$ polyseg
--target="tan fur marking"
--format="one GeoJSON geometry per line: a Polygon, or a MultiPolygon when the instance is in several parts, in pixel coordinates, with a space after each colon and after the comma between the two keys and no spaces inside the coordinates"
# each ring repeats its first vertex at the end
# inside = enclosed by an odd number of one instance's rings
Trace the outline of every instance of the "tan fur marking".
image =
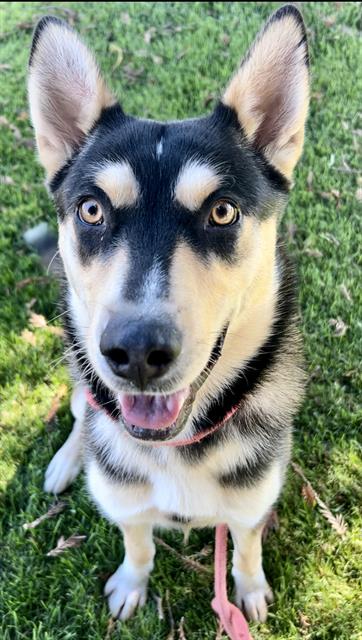
{"type": "Polygon", "coordinates": [[[111,163],[105,165],[96,172],[95,179],[96,185],[104,191],[110,199],[113,206],[117,208],[125,207],[133,205],[137,200],[140,191],[138,183],[131,167],[128,162],[111,163]]]}
{"type": "Polygon", "coordinates": [[[269,161],[289,179],[302,151],[304,136],[304,126],[307,114],[309,98],[309,87],[308,70],[305,62],[306,46],[299,46],[302,36],[301,27],[293,16],[287,16],[267,24],[265,29],[256,40],[248,55],[226,89],[223,99],[224,104],[235,109],[245,132],[249,139],[263,149],[269,161]]]}
{"type": "Polygon", "coordinates": [[[221,185],[221,178],[214,169],[210,165],[202,163],[196,160],[192,160],[185,164],[179,174],[175,188],[175,199],[183,206],[192,211],[198,210],[206,198],[221,185]]]}
{"type": "Polygon", "coordinates": [[[262,544],[261,537],[264,526],[264,522],[255,528],[251,529],[238,530],[238,534],[233,536],[234,543],[233,564],[234,567],[249,577],[253,577],[261,570],[262,564],[262,544]]]}
{"type": "Polygon", "coordinates": [[[152,540],[152,525],[147,524],[135,525],[122,525],[122,529],[125,549],[127,560],[131,562],[132,566],[139,568],[149,565],[152,561],[154,556],[155,550],[154,544],[152,540]]]}
{"type": "Polygon", "coordinates": [[[188,245],[182,244],[176,249],[171,270],[170,303],[178,308],[177,321],[184,335],[183,354],[193,353],[193,357],[183,364],[180,360],[180,367],[186,366],[184,383],[192,383],[206,365],[215,340],[227,322],[230,323],[223,349],[223,356],[215,365],[212,372],[196,396],[194,407],[196,411],[201,410],[227,385],[234,372],[240,370],[240,365],[250,359],[268,336],[273,319],[277,282],[275,270],[276,216],[261,222],[251,217],[245,217],[239,243],[240,262],[236,265],[228,265],[216,258],[204,265],[188,245]]]}

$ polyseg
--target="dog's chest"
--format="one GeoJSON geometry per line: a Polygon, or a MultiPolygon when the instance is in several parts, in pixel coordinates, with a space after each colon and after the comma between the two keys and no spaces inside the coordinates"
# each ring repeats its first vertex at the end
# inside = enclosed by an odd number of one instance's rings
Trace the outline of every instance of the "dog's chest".
{"type": "Polygon", "coordinates": [[[267,478],[253,487],[245,489],[225,489],[219,482],[218,475],[243,458],[242,451],[231,442],[218,449],[198,463],[189,464],[173,449],[163,449],[156,457],[129,443],[129,438],[118,431],[110,421],[98,417],[93,433],[99,446],[105,451],[106,444],[109,464],[119,471],[123,470],[123,477],[112,477],[94,456],[90,456],[87,466],[87,476],[90,492],[103,513],[112,521],[118,524],[126,521],[141,522],[148,521],[172,527],[181,522],[195,526],[214,525],[219,522],[237,520],[242,520],[249,526],[256,524],[263,515],[267,504],[277,497],[281,484],[280,469],[272,469],[267,478]]]}

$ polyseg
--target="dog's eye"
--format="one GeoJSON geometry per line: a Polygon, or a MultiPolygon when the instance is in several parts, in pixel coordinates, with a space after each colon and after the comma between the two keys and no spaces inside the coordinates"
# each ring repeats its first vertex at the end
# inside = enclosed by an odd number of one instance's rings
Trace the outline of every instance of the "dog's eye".
{"type": "Polygon", "coordinates": [[[239,218],[240,214],[240,210],[233,204],[227,201],[221,200],[214,204],[211,210],[209,218],[209,224],[213,226],[225,226],[230,225],[236,222],[239,218]]]}
{"type": "Polygon", "coordinates": [[[87,199],[80,204],[78,208],[78,214],[82,221],[88,224],[93,225],[97,225],[102,224],[103,220],[103,211],[101,205],[94,199],[87,199]]]}

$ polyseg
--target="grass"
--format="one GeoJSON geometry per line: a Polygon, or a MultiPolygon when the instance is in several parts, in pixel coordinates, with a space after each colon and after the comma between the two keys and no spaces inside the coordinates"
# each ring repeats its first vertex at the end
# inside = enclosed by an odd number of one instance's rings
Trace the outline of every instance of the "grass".
{"type": "MultiPolygon", "coordinates": [[[[186,640],[215,639],[217,624],[209,605],[212,595],[212,579],[189,568],[165,549],[160,547],[151,581],[151,594],[162,596],[166,619],[160,621],[154,599],[128,623],[109,628],[107,606],[101,595],[106,574],[114,571],[122,556],[121,536],[96,511],[87,496],[81,479],[66,495],[67,508],[63,513],[26,532],[21,525],[46,512],[53,500],[42,491],[44,468],[71,428],[68,393],[62,398],[56,418],[48,425],[45,419],[62,384],[70,386],[62,356],[62,341],[47,328],[29,327],[29,307],[57,326],[57,283],[37,279],[44,275],[37,258],[27,250],[21,236],[26,229],[45,219],[55,227],[54,211],[43,186],[43,174],[29,142],[32,134],[27,112],[25,77],[32,27],[37,18],[49,11],[72,21],[95,50],[107,79],[129,112],[145,117],[180,118],[205,112],[208,101],[221,90],[255,33],[276,3],[144,3],[55,3],[55,8],[39,2],[1,2],[0,97],[1,112],[0,141],[2,164],[0,227],[0,370],[1,392],[0,435],[1,536],[0,633],[1,639],[70,640],[117,638],[163,640],[183,637],[177,629],[183,616],[186,640]],[[45,557],[61,535],[67,537],[75,533],[87,535],[86,543],[55,558],[45,557]],[[168,597],[175,625],[173,637],[166,601],[168,597]],[[24,329],[32,330],[36,344],[28,342],[24,329]],[[117,67],[117,48],[122,48],[123,59],[117,67]],[[146,44],[145,33],[154,37],[146,44]],[[31,281],[19,287],[26,277],[31,281]]],[[[362,638],[360,573],[361,565],[360,515],[362,467],[360,459],[362,325],[360,271],[361,214],[357,191],[361,186],[359,146],[362,127],[360,105],[362,89],[361,8],[358,2],[334,3],[302,3],[310,37],[313,86],[306,147],[283,225],[300,273],[300,299],[310,382],[307,397],[295,426],[294,458],[333,513],[342,515],[349,526],[345,538],[339,537],[318,509],[305,502],[301,495],[302,480],[291,470],[278,507],[280,528],[270,535],[265,546],[265,569],[277,596],[266,625],[251,625],[254,639],[358,640],[362,638]],[[340,318],[348,328],[339,336],[329,320],[340,318]],[[347,300],[344,285],[352,298],[347,300]]],[[[191,555],[213,543],[212,531],[193,532],[185,548],[180,534],[161,533],[165,540],[182,554],[191,555]]],[[[212,567],[211,554],[201,562],[212,567]]]]}

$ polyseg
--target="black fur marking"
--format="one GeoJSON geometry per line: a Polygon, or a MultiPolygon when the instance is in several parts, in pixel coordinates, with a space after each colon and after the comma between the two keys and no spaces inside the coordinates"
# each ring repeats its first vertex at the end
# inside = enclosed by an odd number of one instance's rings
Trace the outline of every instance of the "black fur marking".
{"type": "Polygon", "coordinates": [[[38,22],[33,33],[31,48],[29,59],[29,66],[31,66],[37,46],[39,42],[40,37],[45,28],[50,24],[57,24],[57,25],[65,28],[70,29],[67,23],[60,19],[54,16],[43,16],[38,22]]]}
{"type": "Polygon", "coordinates": [[[88,405],[86,415],[87,430],[85,435],[86,449],[88,460],[94,458],[103,472],[110,480],[124,485],[128,484],[132,485],[139,484],[143,485],[148,483],[148,478],[143,474],[135,470],[124,469],[119,465],[115,466],[110,460],[110,456],[112,452],[109,445],[103,445],[97,440],[97,436],[94,432],[93,422],[94,418],[94,410],[88,405]]]}
{"type": "Polygon", "coordinates": [[[288,4],[281,7],[277,10],[275,12],[268,21],[265,28],[267,30],[268,26],[274,22],[279,21],[286,17],[291,16],[294,18],[301,30],[302,36],[298,46],[304,46],[306,51],[305,52],[305,63],[309,68],[309,58],[307,36],[306,29],[302,14],[296,6],[291,4],[288,4]]]}
{"type": "Polygon", "coordinates": [[[93,455],[104,474],[112,481],[123,485],[127,484],[131,485],[140,484],[144,485],[148,483],[147,477],[136,472],[123,469],[120,465],[116,466],[109,462],[109,456],[107,450],[104,451],[93,441],[91,445],[92,456],[93,455]]]}
{"type": "MultiPolygon", "coordinates": [[[[279,351],[285,343],[285,337],[289,330],[297,311],[297,307],[295,293],[296,289],[294,272],[288,259],[279,246],[279,261],[281,265],[281,279],[271,333],[257,353],[247,364],[239,375],[225,392],[221,398],[215,398],[204,417],[194,422],[194,433],[198,434],[221,422],[231,409],[242,402],[243,397],[250,393],[261,383],[274,363],[279,351]]],[[[176,449],[183,457],[191,462],[199,459],[209,448],[217,445],[225,436],[227,426],[194,444],[176,449]]],[[[247,422],[243,421],[241,406],[240,410],[240,423],[237,429],[243,434],[247,433],[254,434],[255,428],[253,421],[247,422]]]]}
{"type": "Polygon", "coordinates": [[[125,297],[134,300],[139,296],[146,277],[156,260],[163,272],[166,296],[171,259],[178,244],[183,241],[192,248],[201,260],[208,262],[213,256],[230,263],[235,260],[237,243],[242,222],[223,228],[216,229],[207,225],[212,197],[196,212],[190,212],[175,201],[173,195],[175,183],[185,163],[195,159],[217,168],[224,181],[213,197],[230,197],[239,205],[243,215],[252,215],[262,218],[278,207],[281,199],[288,189],[288,183],[265,159],[260,152],[255,152],[246,140],[234,111],[220,103],[210,116],[188,121],[165,123],[139,120],[125,115],[118,104],[104,111],[80,150],[52,181],[60,218],[76,214],[76,204],[82,197],[96,195],[94,180],[94,168],[108,161],[128,161],[141,188],[141,194],[134,206],[114,210],[111,206],[107,209],[105,223],[100,242],[100,229],[89,227],[86,232],[76,225],[81,257],[86,264],[94,255],[108,256],[118,244],[126,243],[130,254],[129,279],[125,286],[125,297]],[[156,154],[157,144],[162,137],[163,151],[161,155],[156,154]]]}
{"type": "Polygon", "coordinates": [[[167,517],[170,520],[175,523],[184,524],[188,524],[192,522],[192,518],[186,517],[176,513],[172,513],[174,514],[168,514],[167,517]]]}
{"type": "MultiPolygon", "coordinates": [[[[271,425],[268,425],[268,433],[269,437],[268,446],[264,448],[260,445],[255,448],[253,459],[244,464],[239,463],[230,471],[218,476],[218,481],[223,488],[249,488],[255,485],[267,472],[274,456],[281,454],[277,445],[281,428],[280,426],[270,428],[271,425]]],[[[253,423],[252,431],[256,432],[262,428],[265,430],[264,425],[269,422],[267,417],[258,416],[253,423]]],[[[243,428],[239,427],[239,432],[244,432],[243,428]]]]}
{"type": "MultiPolygon", "coordinates": [[[[74,160],[78,153],[78,151],[73,154],[73,155],[66,164],[57,171],[49,183],[49,189],[53,194],[59,189],[67,175],[74,161],[74,160]]],[[[61,214],[60,219],[61,219],[65,216],[61,214]]]]}

